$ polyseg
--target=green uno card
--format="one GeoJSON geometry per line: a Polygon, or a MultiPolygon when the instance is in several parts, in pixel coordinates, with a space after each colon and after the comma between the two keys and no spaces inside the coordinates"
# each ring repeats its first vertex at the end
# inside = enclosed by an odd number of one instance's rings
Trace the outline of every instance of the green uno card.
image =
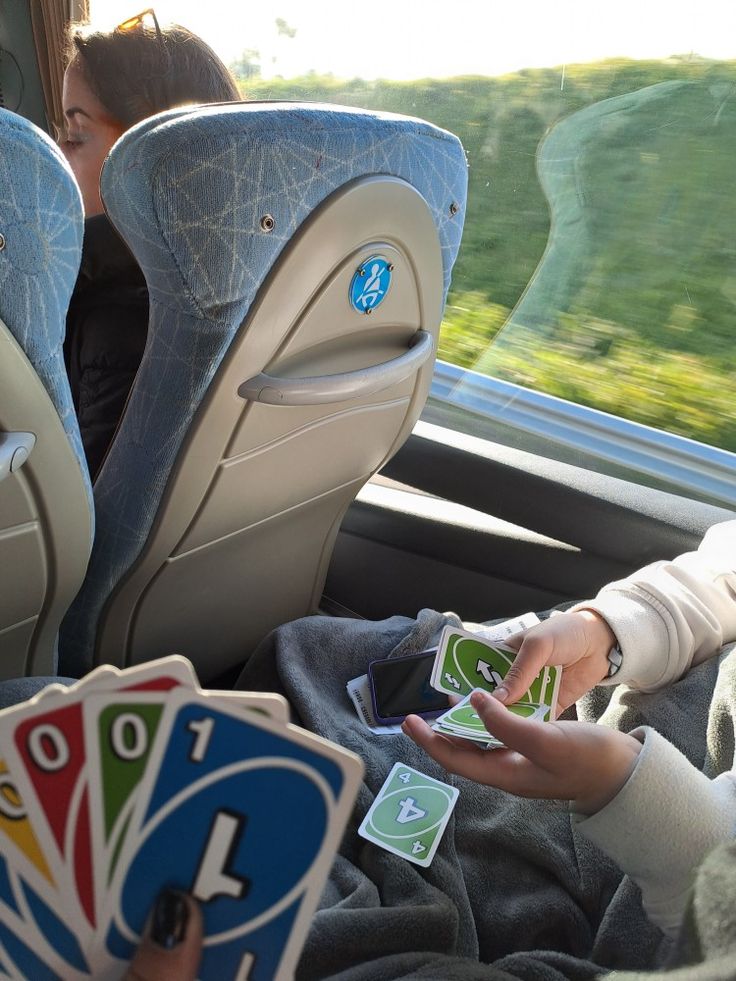
{"type": "MultiPolygon", "coordinates": [[[[433,729],[443,735],[463,738],[476,743],[482,744],[487,748],[500,748],[505,745],[486,729],[480,717],[470,703],[471,691],[462,700],[437,718],[432,724],[433,729]]],[[[553,721],[562,669],[556,666],[544,668],[540,676],[542,680],[540,691],[542,699],[539,703],[520,701],[507,706],[508,711],[523,718],[544,722],[553,721]]]]}
{"type": "Polygon", "coordinates": [[[436,721],[449,729],[457,729],[459,734],[467,733],[474,736],[482,736],[487,738],[489,734],[478,714],[469,702],[469,695],[463,701],[441,715],[436,721]]]}
{"type": "MultiPolygon", "coordinates": [[[[452,627],[445,627],[440,638],[431,681],[433,687],[439,691],[462,696],[477,688],[491,692],[501,684],[516,655],[516,651],[498,643],[493,644],[472,633],[452,627]]],[[[537,677],[520,701],[538,704],[543,701],[547,677],[544,669],[537,677]]]]}
{"type": "Polygon", "coordinates": [[[428,867],[434,856],[457,799],[458,789],[426,775],[405,764],[396,763],[374,801],[358,831],[359,835],[390,852],[423,867],[428,867]]]}
{"type": "MultiPolygon", "coordinates": [[[[482,745],[486,748],[501,748],[505,745],[488,731],[470,703],[471,692],[457,704],[437,718],[432,724],[433,729],[443,735],[462,738],[482,745]]],[[[526,702],[517,702],[507,707],[509,711],[521,717],[538,721],[549,721],[550,708],[546,703],[536,704],[526,702]]],[[[546,688],[551,692],[553,687],[549,683],[546,688]]]]}
{"type": "Polygon", "coordinates": [[[107,906],[110,881],[127,831],[138,787],[149,764],[159,731],[166,715],[168,691],[112,691],[87,696],[83,705],[87,764],[89,773],[90,829],[96,895],[98,899],[98,915],[103,918],[107,906]]]}

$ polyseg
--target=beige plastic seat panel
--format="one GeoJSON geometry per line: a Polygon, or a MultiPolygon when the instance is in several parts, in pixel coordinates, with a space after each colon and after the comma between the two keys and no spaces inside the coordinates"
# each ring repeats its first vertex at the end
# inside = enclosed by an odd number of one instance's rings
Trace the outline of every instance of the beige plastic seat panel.
{"type": "Polygon", "coordinates": [[[97,661],[136,663],[173,651],[190,656],[204,681],[242,661],[273,626],[317,610],[338,526],[360,487],[404,442],[420,413],[429,389],[442,310],[442,262],[435,224],[422,196],[406,182],[392,177],[368,177],[343,188],[318,209],[280,257],[213,382],[183,448],[143,555],[108,601],[98,630],[97,661]],[[380,255],[393,265],[391,286],[384,301],[367,315],[355,311],[349,301],[349,285],[356,271],[372,255],[380,255]],[[399,366],[393,378],[379,365],[399,366]],[[302,398],[307,404],[282,404],[283,399],[302,398]],[[238,394],[245,386],[251,398],[238,394]],[[334,382],[347,379],[347,389],[334,382]]]}
{"type": "Polygon", "coordinates": [[[91,549],[91,529],[86,490],[79,465],[53,403],[19,345],[0,320],[0,447],[9,447],[12,434],[29,434],[24,444],[32,447],[26,459],[13,453],[14,464],[0,470],[0,678],[55,673],[54,652],[59,623],[82,581],[91,549]]]}

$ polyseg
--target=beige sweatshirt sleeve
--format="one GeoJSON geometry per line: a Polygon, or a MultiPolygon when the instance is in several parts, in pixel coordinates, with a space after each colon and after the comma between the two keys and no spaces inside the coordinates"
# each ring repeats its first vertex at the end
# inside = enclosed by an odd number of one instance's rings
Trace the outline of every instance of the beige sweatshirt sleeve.
{"type": "Polygon", "coordinates": [[[593,609],[606,619],[617,637],[623,656],[623,665],[610,683],[624,683],[641,690],[650,691],[667,686],[685,674],[690,667],[711,656],[726,643],[736,640],[736,520],[712,526],[696,552],[685,553],[672,561],[658,562],[646,567],[629,577],[605,586],[594,600],[579,604],[576,608],[593,609]]]}
{"type": "Polygon", "coordinates": [[[572,813],[574,828],[605,851],[641,888],[643,906],[650,919],[669,935],[676,935],[691,891],[696,869],[712,848],[736,837],[736,773],[731,771],[711,780],[691,765],[683,755],[654,730],[643,726],[631,733],[644,743],[634,770],[626,783],[609,804],[589,817],[572,813]]]}

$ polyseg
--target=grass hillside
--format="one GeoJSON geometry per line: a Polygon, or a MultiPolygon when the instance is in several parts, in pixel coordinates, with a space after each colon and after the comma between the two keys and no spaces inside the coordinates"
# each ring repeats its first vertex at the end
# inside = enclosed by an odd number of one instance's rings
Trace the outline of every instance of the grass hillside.
{"type": "Polygon", "coordinates": [[[440,349],[442,358],[736,451],[729,387],[736,329],[736,204],[732,174],[736,150],[736,63],[673,59],[667,62],[612,61],[557,69],[535,69],[500,78],[469,77],[411,82],[340,80],[327,77],[247,82],[248,98],[321,100],[418,115],[458,134],[466,149],[470,168],[469,198],[463,245],[453,278],[440,349]],[[513,309],[512,321],[496,338],[513,309]]]}

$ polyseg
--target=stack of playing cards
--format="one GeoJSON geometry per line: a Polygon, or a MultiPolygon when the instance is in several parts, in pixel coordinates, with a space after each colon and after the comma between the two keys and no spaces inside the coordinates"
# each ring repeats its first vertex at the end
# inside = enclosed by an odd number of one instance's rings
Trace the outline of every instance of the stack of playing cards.
{"type": "Polygon", "coordinates": [[[157,895],[165,885],[187,891],[200,901],[206,926],[200,977],[204,981],[261,981],[291,977],[356,795],[363,768],[357,756],[288,723],[287,705],[279,695],[201,692],[188,661],[173,657],[123,671],[102,667],[69,689],[52,685],[33,700],[0,713],[0,979],[119,979],[133,954],[157,895]]]}
{"type": "MultiPolygon", "coordinates": [[[[469,702],[470,693],[478,688],[491,692],[501,683],[518,652],[504,644],[483,639],[472,633],[452,627],[446,627],[441,636],[431,680],[432,686],[440,691],[465,697],[433,722],[433,728],[443,734],[468,739],[486,748],[502,747],[503,743],[488,733],[479,717],[469,702]]],[[[549,721],[554,718],[562,668],[545,666],[521,699],[506,707],[515,714],[541,721],[549,721]]]]}

